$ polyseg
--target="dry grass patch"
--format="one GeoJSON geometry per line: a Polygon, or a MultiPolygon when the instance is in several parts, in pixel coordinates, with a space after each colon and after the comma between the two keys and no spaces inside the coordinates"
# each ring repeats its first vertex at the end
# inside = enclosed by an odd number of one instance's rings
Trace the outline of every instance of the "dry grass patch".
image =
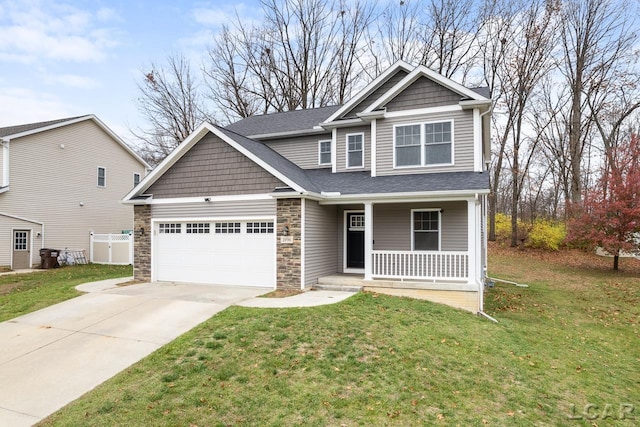
{"type": "Polygon", "coordinates": [[[301,294],[305,291],[297,290],[275,290],[264,294],[259,296],[259,297],[266,298],[285,298],[301,294]]]}

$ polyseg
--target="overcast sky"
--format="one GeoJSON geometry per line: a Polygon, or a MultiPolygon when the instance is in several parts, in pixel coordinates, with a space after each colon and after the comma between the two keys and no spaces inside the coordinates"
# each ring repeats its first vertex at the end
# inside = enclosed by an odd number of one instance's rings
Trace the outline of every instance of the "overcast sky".
{"type": "Polygon", "coordinates": [[[126,0],[0,0],[0,127],[94,113],[123,139],[130,141],[128,129],[141,124],[135,101],[137,95],[136,82],[143,69],[149,69],[151,62],[162,63],[169,54],[180,52],[194,58],[194,65],[198,66],[213,32],[232,17],[236,7],[241,16],[257,18],[259,11],[256,0],[238,2],[215,0],[210,1],[126,0]]]}

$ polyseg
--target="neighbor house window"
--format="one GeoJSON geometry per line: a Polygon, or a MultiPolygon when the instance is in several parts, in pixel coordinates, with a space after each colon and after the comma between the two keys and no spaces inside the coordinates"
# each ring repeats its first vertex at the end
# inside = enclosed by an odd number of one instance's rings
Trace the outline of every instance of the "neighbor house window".
{"type": "Polygon", "coordinates": [[[347,148],[347,168],[359,168],[364,167],[364,134],[360,133],[361,134],[349,134],[346,136],[347,148]]]}
{"type": "Polygon", "coordinates": [[[138,173],[134,173],[133,176],[134,187],[138,185],[140,181],[140,174],[138,173]]]}
{"type": "Polygon", "coordinates": [[[323,141],[319,141],[319,165],[330,165],[332,162],[331,156],[332,156],[331,150],[332,140],[325,140],[323,141]]]}
{"type": "Polygon", "coordinates": [[[443,121],[405,125],[399,125],[394,127],[394,135],[395,167],[421,166],[440,165],[449,165],[453,163],[453,121],[443,121]]]}
{"type": "Polygon", "coordinates": [[[440,210],[416,210],[412,212],[412,224],[413,250],[431,250],[436,251],[440,249],[440,210]]]}
{"type": "Polygon", "coordinates": [[[106,187],[106,168],[102,167],[98,167],[97,170],[97,186],[100,187],[106,187]]]}

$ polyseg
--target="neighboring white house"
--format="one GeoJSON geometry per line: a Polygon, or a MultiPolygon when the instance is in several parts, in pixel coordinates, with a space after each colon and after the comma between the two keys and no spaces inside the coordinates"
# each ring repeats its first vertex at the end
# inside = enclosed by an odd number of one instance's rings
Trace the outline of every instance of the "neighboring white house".
{"type": "Polygon", "coordinates": [[[222,128],[206,123],[196,130],[124,199],[135,206],[135,228],[140,237],[135,239],[134,276],[140,280],[201,282],[206,284],[249,285],[283,289],[308,289],[317,284],[357,278],[363,286],[381,292],[418,296],[476,312],[482,310],[486,260],[485,211],[490,179],[486,170],[490,154],[489,128],[491,105],[487,89],[469,89],[427,68],[398,62],[343,105],[254,116],[222,128]]]}
{"type": "Polygon", "coordinates": [[[40,263],[39,248],[82,250],[89,254],[90,233],[119,233],[133,228],[133,208],[120,203],[121,198],[143,179],[149,169],[148,164],[134,152],[114,133],[93,114],[44,122],[0,128],[0,266],[8,266],[14,269],[28,268],[40,263]]]}

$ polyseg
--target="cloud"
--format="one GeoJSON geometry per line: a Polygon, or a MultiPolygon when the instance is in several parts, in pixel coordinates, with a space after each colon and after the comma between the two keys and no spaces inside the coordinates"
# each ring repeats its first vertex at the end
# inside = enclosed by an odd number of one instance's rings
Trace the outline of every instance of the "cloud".
{"type": "Polygon", "coordinates": [[[56,96],[48,93],[36,92],[25,88],[5,87],[0,87],[0,127],[8,126],[49,120],[73,116],[79,114],[73,112],[73,108],[69,105],[63,102],[56,96]]]}
{"type": "Polygon", "coordinates": [[[108,50],[117,45],[117,33],[115,29],[98,25],[116,17],[115,13],[107,9],[100,9],[94,12],[84,10],[62,3],[35,0],[23,2],[7,1],[0,4],[0,60],[9,60],[24,63],[35,62],[41,58],[79,62],[101,62],[108,56],[108,50]]]}
{"type": "Polygon", "coordinates": [[[92,78],[78,75],[70,74],[62,74],[58,75],[42,75],[42,81],[47,84],[52,85],[61,85],[74,88],[87,89],[93,89],[98,88],[102,86],[100,82],[92,78]]]}

